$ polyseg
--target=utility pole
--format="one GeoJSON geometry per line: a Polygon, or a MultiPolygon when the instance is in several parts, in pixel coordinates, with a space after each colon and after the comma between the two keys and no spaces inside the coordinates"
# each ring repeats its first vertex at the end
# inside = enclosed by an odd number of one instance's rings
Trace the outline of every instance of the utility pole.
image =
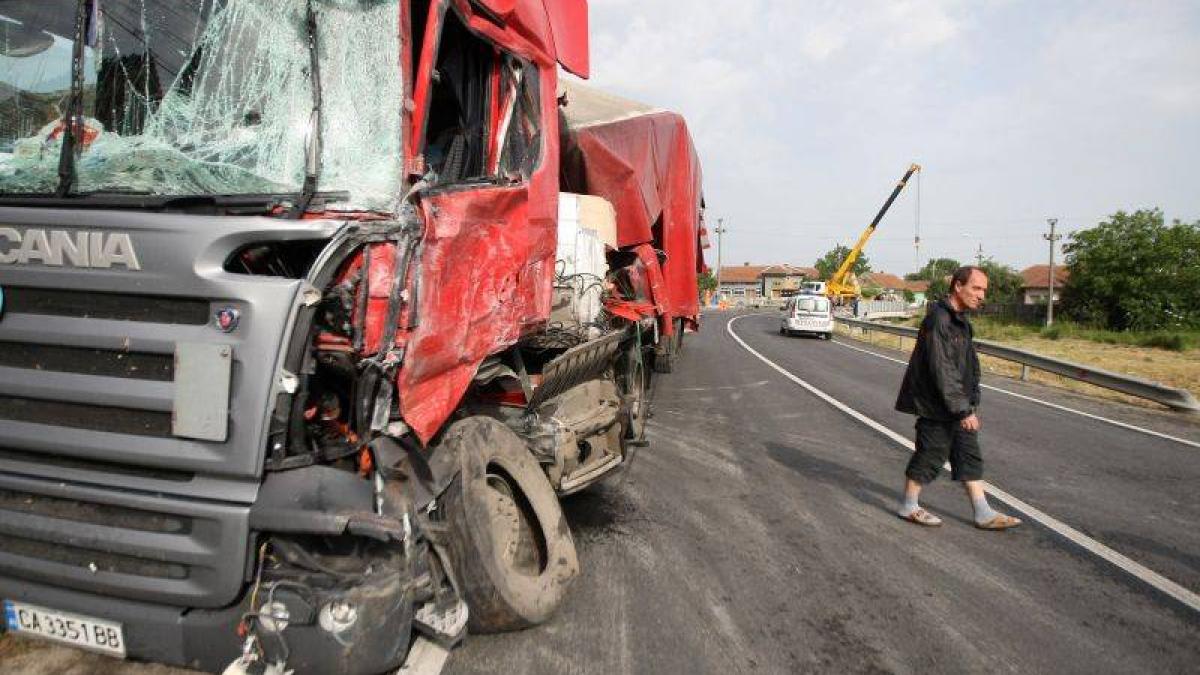
{"type": "Polygon", "coordinates": [[[717,294],[719,297],[722,291],[721,286],[722,281],[721,277],[722,271],[722,248],[723,238],[722,236],[726,230],[723,226],[723,218],[718,218],[718,225],[715,231],[718,237],[718,262],[716,278],[718,286],[717,290],[717,294]]]}
{"type": "Polygon", "coordinates": [[[982,244],[981,241],[978,245],[976,257],[977,259],[977,266],[982,268],[984,256],[982,244]]]}
{"type": "Polygon", "coordinates": [[[1049,242],[1049,260],[1048,283],[1049,289],[1046,322],[1047,328],[1053,324],[1053,313],[1054,303],[1055,281],[1054,254],[1057,241],[1061,239],[1062,235],[1056,233],[1057,218],[1047,218],[1050,229],[1049,234],[1044,234],[1043,238],[1049,242]]]}

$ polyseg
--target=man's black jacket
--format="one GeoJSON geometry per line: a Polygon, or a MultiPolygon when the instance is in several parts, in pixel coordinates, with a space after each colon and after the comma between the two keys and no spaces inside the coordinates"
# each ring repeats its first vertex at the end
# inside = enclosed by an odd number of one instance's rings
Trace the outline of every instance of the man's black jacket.
{"type": "Polygon", "coordinates": [[[960,420],[970,415],[978,408],[980,400],[980,366],[973,342],[973,329],[963,314],[955,311],[946,300],[940,300],[931,306],[921,325],[916,345],[912,353],[895,406],[897,410],[924,418],[943,421],[960,420]]]}

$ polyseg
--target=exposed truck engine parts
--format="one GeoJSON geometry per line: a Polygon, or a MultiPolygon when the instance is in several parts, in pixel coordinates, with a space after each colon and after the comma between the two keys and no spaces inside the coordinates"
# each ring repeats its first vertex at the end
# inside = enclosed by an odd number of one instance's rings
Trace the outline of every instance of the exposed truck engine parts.
{"type": "Polygon", "coordinates": [[[587,8],[585,0],[148,0],[139,3],[50,0],[5,9],[0,78],[14,89],[0,104],[0,595],[14,631],[116,656],[165,662],[211,672],[378,673],[400,667],[417,635],[451,649],[470,633],[521,629],[553,618],[582,566],[559,500],[618,473],[646,441],[651,373],[671,371],[686,331],[697,330],[703,201],[698,159],[682,117],[559,81],[559,68],[588,76],[587,8]]]}

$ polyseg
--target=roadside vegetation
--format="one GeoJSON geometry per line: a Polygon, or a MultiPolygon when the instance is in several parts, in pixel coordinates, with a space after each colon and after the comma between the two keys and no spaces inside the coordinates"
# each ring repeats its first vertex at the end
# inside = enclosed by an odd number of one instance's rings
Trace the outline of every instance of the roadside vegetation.
{"type": "MultiPolygon", "coordinates": [[[[1184,388],[1200,396],[1200,223],[1166,222],[1160,209],[1143,209],[1128,213],[1120,210],[1094,227],[1071,233],[1063,248],[1070,276],[1053,326],[1047,327],[1038,320],[987,314],[971,318],[977,337],[1053,357],[1184,388]]],[[[987,259],[982,265],[989,278],[988,304],[1020,304],[1022,279],[1013,269],[987,259]]],[[[928,281],[930,301],[948,293],[948,276],[961,264],[955,259],[936,258],[906,279],[928,281]]],[[[1029,379],[1152,407],[1157,405],[1047,373],[1031,370],[1029,379]]],[[[1020,365],[984,356],[980,360],[989,372],[1020,377],[1020,365]]],[[[910,350],[913,341],[877,334],[867,338],[873,342],[910,350]]],[[[912,327],[920,324],[920,316],[903,322],[912,327]]]]}
{"type": "MultiPolygon", "coordinates": [[[[1174,387],[1187,389],[1200,398],[1200,347],[1191,347],[1181,351],[1129,344],[1101,342],[1086,338],[1062,336],[1052,340],[1034,331],[1001,330],[997,332],[977,331],[978,337],[1040,354],[1162,383],[1174,387]]],[[[1147,408],[1162,409],[1158,404],[1042,371],[1030,369],[1028,379],[1033,382],[1059,387],[1097,397],[1122,401],[1147,408]]],[[[854,334],[849,337],[884,347],[910,352],[915,342],[909,338],[900,340],[897,336],[874,332],[867,335],[854,334]]],[[[1007,377],[1021,378],[1021,365],[981,354],[981,365],[986,372],[1007,377]]],[[[845,336],[849,333],[843,325],[836,329],[845,336]]]]}
{"type": "Polygon", "coordinates": [[[1119,211],[1093,228],[1071,233],[1063,248],[1071,278],[1064,290],[1062,306],[1066,315],[1085,325],[1148,334],[1164,331],[1183,335],[1200,331],[1200,222],[1186,223],[1177,220],[1167,226],[1161,209],[1148,209],[1128,213],[1119,211]]]}

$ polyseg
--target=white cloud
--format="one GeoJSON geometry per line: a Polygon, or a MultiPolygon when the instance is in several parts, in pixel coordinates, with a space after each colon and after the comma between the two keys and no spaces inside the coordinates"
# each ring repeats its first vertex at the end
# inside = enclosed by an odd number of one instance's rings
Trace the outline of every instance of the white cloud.
{"type": "Polygon", "coordinates": [[[846,44],[848,36],[845,27],[828,25],[818,26],[806,30],[800,42],[802,52],[811,59],[817,61],[823,61],[846,44]]]}
{"type": "MultiPolygon", "coordinates": [[[[1023,265],[1041,259],[1043,217],[1057,214],[1069,228],[1084,225],[1119,208],[1161,205],[1170,217],[1200,219],[1200,196],[1192,171],[1200,146],[1200,6],[1192,0],[1126,4],[1115,0],[1075,4],[1009,0],[981,4],[964,0],[865,0],[860,2],[759,0],[683,3],[660,0],[597,0],[591,4],[595,85],[685,114],[701,154],[711,217],[724,216],[731,233],[724,244],[727,260],[809,263],[834,243],[853,241],[910,160],[924,163],[922,210],[923,253],[970,257],[979,241],[1002,261],[1023,265]]],[[[910,189],[895,206],[867,253],[891,272],[913,268],[914,190],[910,189]]]]}
{"type": "Polygon", "coordinates": [[[933,47],[953,39],[960,31],[960,22],[951,15],[955,7],[961,4],[957,2],[946,2],[935,0],[906,0],[899,2],[889,3],[887,14],[899,29],[892,36],[892,43],[901,47],[923,49],[933,47]]]}

